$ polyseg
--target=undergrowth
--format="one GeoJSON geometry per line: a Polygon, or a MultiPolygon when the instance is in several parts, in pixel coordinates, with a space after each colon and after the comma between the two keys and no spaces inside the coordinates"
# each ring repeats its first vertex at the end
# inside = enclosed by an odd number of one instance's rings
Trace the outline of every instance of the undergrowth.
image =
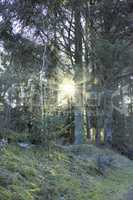
{"type": "Polygon", "coordinates": [[[127,191],[130,186],[133,185],[133,166],[132,162],[125,158],[109,150],[104,149],[104,150],[99,149],[90,145],[75,146],[75,147],[60,149],[53,149],[49,152],[42,147],[34,147],[27,149],[22,149],[17,146],[9,145],[7,149],[0,151],[0,200],[59,200],[62,195],[65,200],[120,200],[127,191]],[[114,161],[112,166],[107,167],[105,174],[101,173],[97,165],[96,159],[98,154],[107,155],[111,155],[114,161]]]}

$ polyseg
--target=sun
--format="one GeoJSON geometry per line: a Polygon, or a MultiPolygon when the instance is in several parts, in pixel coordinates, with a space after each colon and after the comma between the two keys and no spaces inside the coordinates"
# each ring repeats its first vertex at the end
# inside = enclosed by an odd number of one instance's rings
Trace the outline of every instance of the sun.
{"type": "Polygon", "coordinates": [[[60,89],[62,93],[64,93],[65,96],[70,97],[74,97],[75,91],[75,84],[73,80],[66,79],[65,78],[60,86],[60,89]]]}
{"type": "Polygon", "coordinates": [[[75,83],[72,79],[64,79],[60,85],[59,86],[59,90],[58,99],[61,105],[62,104],[67,104],[68,100],[71,99],[71,100],[74,99],[76,90],[75,83]]]}

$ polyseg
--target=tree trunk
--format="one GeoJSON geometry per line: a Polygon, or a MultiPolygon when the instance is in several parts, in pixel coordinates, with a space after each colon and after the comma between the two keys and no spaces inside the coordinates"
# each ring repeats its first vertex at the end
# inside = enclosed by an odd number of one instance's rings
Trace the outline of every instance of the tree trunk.
{"type": "Polygon", "coordinates": [[[86,126],[87,134],[87,138],[88,142],[91,142],[91,136],[90,129],[92,128],[91,123],[91,115],[90,115],[88,107],[86,105],[86,126]]]}
{"type": "Polygon", "coordinates": [[[106,90],[104,94],[104,132],[105,144],[110,145],[112,142],[112,105],[111,98],[111,94],[109,90],[106,90]]]}
{"type": "Polygon", "coordinates": [[[75,144],[81,144],[83,140],[83,124],[82,107],[82,89],[83,89],[81,85],[79,85],[79,84],[83,77],[83,73],[82,58],[82,32],[81,19],[80,6],[81,2],[78,0],[75,5],[74,12],[75,10],[75,64],[76,66],[75,79],[77,87],[76,96],[75,109],[74,113],[75,121],[74,119],[75,124],[75,128],[74,132],[75,138],[75,144]]]}

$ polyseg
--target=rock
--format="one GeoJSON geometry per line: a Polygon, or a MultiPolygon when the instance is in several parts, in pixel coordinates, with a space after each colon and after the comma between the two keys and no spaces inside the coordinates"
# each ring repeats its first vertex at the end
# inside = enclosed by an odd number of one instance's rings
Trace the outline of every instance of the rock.
{"type": "Polygon", "coordinates": [[[1,149],[5,148],[8,144],[8,143],[7,139],[2,138],[0,141],[0,149],[1,149]]]}
{"type": "Polygon", "coordinates": [[[65,194],[61,194],[60,197],[60,199],[58,200],[65,200],[64,195],[65,194]]]}
{"type": "Polygon", "coordinates": [[[18,142],[17,145],[18,143],[19,147],[26,149],[27,149],[31,146],[29,145],[31,144],[27,143],[18,142]]]}
{"type": "Polygon", "coordinates": [[[132,149],[128,149],[127,151],[127,155],[129,159],[133,160],[133,147],[132,149]]]}

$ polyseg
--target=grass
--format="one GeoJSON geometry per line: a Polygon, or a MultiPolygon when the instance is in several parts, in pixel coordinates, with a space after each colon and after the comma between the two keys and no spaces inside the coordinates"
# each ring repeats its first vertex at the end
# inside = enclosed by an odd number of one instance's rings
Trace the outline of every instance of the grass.
{"type": "Polygon", "coordinates": [[[1,159],[0,162],[0,199],[3,200],[59,200],[61,195],[63,195],[65,200],[124,200],[124,195],[133,184],[133,163],[128,159],[117,154],[110,150],[104,149],[99,149],[91,145],[74,146],[57,150],[53,149],[48,153],[45,149],[40,147],[36,147],[25,150],[13,145],[9,145],[7,149],[1,151],[0,154],[1,159]],[[100,154],[112,155],[114,161],[112,166],[107,168],[106,174],[102,175],[99,171],[96,161],[97,157],[100,154]]]}

